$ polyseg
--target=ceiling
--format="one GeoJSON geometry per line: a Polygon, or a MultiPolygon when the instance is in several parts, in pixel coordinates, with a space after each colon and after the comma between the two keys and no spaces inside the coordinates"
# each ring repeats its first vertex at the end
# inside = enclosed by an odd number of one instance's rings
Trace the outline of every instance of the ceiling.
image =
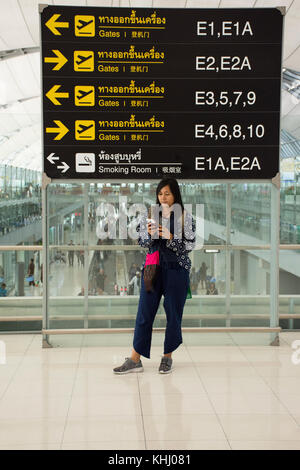
{"type": "MultiPolygon", "coordinates": [[[[40,83],[39,24],[38,4],[43,0],[2,0],[0,6],[0,55],[4,51],[19,50],[15,56],[0,60],[0,163],[23,167],[41,171],[42,167],[41,148],[41,116],[40,83]]],[[[285,18],[283,64],[284,68],[300,72],[300,0],[146,0],[50,0],[44,2],[51,5],[98,6],[127,7],[180,8],[256,8],[285,6],[287,10],[285,18]]],[[[299,95],[289,92],[289,87],[294,89],[300,86],[299,75],[297,79],[282,90],[282,127],[295,139],[300,140],[300,106],[299,95]]]]}

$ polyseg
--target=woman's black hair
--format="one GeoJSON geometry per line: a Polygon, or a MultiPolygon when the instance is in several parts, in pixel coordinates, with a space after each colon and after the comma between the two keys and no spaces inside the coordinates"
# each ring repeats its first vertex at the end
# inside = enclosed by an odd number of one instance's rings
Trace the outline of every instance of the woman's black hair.
{"type": "Polygon", "coordinates": [[[177,204],[176,203],[180,205],[182,209],[182,213],[184,210],[184,206],[182,200],[179,186],[177,180],[173,178],[163,178],[159,183],[156,189],[156,204],[160,204],[159,202],[158,195],[162,188],[168,185],[174,198],[174,204],[177,204]]]}

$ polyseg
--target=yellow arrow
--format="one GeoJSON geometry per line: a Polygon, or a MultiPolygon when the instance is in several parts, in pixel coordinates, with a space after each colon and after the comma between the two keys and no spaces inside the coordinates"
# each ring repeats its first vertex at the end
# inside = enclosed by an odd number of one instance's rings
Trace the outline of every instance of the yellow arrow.
{"type": "Polygon", "coordinates": [[[65,64],[68,60],[59,50],[52,50],[56,57],[45,57],[44,62],[47,63],[57,63],[55,67],[51,70],[60,70],[65,64]]]}
{"type": "Polygon", "coordinates": [[[46,97],[52,101],[54,105],[59,105],[63,104],[56,98],[69,98],[69,93],[67,92],[58,92],[58,91],[61,87],[61,85],[55,85],[46,93],[46,97]]]}
{"type": "Polygon", "coordinates": [[[58,14],[54,14],[45,24],[50,30],[54,35],[61,35],[61,32],[56,28],[69,28],[69,23],[67,22],[57,22],[57,19],[62,15],[58,14]]]}
{"type": "Polygon", "coordinates": [[[54,120],[53,122],[59,127],[50,127],[46,128],[46,133],[57,133],[57,136],[53,139],[56,140],[61,140],[66,134],[69,130],[62,122],[58,120],[54,120]]]}

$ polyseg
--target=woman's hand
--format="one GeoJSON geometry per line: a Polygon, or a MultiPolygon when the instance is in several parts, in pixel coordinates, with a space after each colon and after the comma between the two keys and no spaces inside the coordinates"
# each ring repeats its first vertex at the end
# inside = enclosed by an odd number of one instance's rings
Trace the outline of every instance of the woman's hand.
{"type": "Polygon", "coordinates": [[[157,229],[156,225],[155,225],[150,222],[147,225],[147,230],[150,235],[150,236],[154,236],[157,231],[157,229]]]}
{"type": "Polygon", "coordinates": [[[167,228],[168,227],[166,227],[159,225],[158,232],[159,236],[165,239],[173,239],[173,236],[167,228]]]}

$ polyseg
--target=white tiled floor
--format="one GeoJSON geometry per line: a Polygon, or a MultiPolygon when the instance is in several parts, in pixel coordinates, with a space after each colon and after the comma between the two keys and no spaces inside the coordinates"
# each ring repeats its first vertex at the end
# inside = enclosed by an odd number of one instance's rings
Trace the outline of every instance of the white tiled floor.
{"type": "Polygon", "coordinates": [[[71,342],[71,347],[41,349],[41,334],[0,335],[6,347],[6,364],[0,364],[0,449],[181,449],[295,449],[300,450],[300,364],[294,364],[291,359],[294,351],[291,346],[293,341],[300,338],[300,332],[280,333],[280,346],[251,345],[251,336],[243,343],[230,335],[219,344],[216,336],[202,335],[202,346],[191,345],[197,341],[186,341],[174,354],[174,373],[165,376],[159,375],[157,371],[161,354],[161,337],[154,334],[150,360],[143,359],[145,373],[117,376],[112,373],[112,368],[119,364],[130,352],[130,335],[126,346],[126,337],[117,347],[117,338],[112,339],[111,346],[103,345],[99,336],[99,346],[88,342],[87,337],[71,342]]]}

